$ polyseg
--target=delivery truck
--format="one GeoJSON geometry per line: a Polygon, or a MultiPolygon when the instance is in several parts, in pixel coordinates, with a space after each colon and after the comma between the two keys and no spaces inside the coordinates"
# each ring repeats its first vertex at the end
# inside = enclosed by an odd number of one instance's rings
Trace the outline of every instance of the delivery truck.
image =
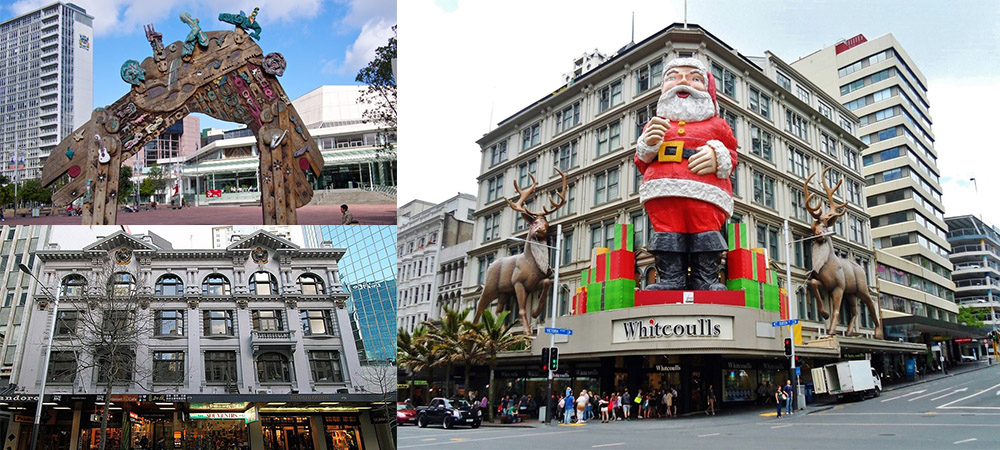
{"type": "Polygon", "coordinates": [[[868,360],[853,360],[829,364],[819,368],[815,368],[811,371],[816,394],[828,394],[840,400],[846,397],[855,397],[862,400],[868,397],[877,397],[881,394],[882,386],[880,378],[873,368],[868,360]]]}

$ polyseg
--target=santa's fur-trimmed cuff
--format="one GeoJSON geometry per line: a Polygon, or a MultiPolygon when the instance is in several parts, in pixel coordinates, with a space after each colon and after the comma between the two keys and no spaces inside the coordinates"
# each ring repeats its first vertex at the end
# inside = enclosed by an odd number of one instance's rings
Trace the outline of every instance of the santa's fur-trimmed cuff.
{"type": "Polygon", "coordinates": [[[729,151],[721,141],[717,140],[710,140],[705,143],[714,149],[717,163],[716,176],[720,179],[730,178],[733,167],[732,158],[729,151]]]}
{"type": "Polygon", "coordinates": [[[638,141],[637,140],[636,153],[637,157],[642,161],[646,163],[650,163],[657,157],[659,150],[659,146],[649,146],[644,143],[641,135],[638,141]]]}

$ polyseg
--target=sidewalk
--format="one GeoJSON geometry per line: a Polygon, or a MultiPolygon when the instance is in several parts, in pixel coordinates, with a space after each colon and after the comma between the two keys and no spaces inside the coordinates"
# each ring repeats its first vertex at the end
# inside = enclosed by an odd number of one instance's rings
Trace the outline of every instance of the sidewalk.
{"type": "Polygon", "coordinates": [[[968,372],[985,369],[997,365],[996,361],[991,365],[984,361],[977,361],[975,362],[963,363],[958,366],[949,369],[947,374],[938,372],[923,376],[916,380],[911,380],[899,382],[895,382],[884,385],[883,392],[888,392],[949,377],[968,372]]]}

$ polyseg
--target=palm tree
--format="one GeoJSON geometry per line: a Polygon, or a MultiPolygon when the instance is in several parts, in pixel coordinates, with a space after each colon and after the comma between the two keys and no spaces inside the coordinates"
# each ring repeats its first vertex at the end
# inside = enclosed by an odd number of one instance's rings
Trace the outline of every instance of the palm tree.
{"type": "MultiPolygon", "coordinates": [[[[519,349],[533,339],[530,335],[509,333],[514,323],[505,323],[509,311],[504,311],[495,317],[488,309],[483,311],[480,331],[474,337],[482,348],[490,370],[488,389],[488,400],[493,401],[495,370],[497,363],[497,355],[502,352],[519,349]]],[[[490,421],[492,422],[494,408],[490,407],[488,412],[490,421]]]]}
{"type": "Polygon", "coordinates": [[[400,328],[397,333],[397,362],[400,367],[410,372],[411,384],[413,378],[420,373],[424,371],[429,371],[434,365],[436,360],[427,341],[426,337],[428,330],[422,325],[415,328],[412,334],[400,328]]]}
{"type": "Polygon", "coordinates": [[[450,385],[453,366],[457,361],[454,352],[466,328],[464,324],[468,322],[467,318],[472,311],[472,307],[460,311],[443,305],[443,313],[441,317],[424,323],[428,330],[424,338],[436,360],[433,365],[438,366],[444,365],[446,369],[445,394],[446,398],[451,395],[450,385]]]}

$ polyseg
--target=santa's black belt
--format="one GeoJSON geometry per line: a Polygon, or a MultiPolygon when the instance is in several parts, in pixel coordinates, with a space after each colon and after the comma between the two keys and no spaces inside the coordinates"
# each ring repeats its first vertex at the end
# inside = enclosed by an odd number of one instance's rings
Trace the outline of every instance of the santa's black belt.
{"type": "Polygon", "coordinates": [[[679,162],[683,159],[688,159],[696,154],[698,150],[684,147],[684,141],[665,141],[660,145],[658,153],[658,162],[679,162]]]}

